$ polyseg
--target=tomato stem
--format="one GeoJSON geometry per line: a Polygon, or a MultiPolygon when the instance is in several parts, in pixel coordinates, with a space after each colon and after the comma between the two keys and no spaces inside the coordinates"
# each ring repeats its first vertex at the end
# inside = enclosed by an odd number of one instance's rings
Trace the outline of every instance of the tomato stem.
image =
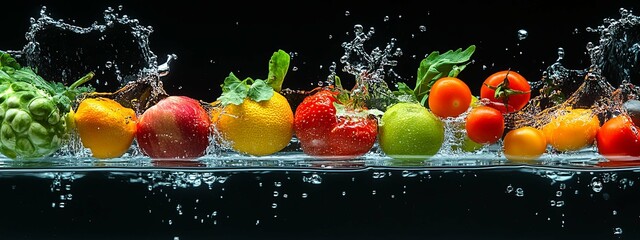
{"type": "Polygon", "coordinates": [[[501,83],[494,87],[486,83],[483,84],[494,91],[494,98],[498,99],[502,99],[505,106],[508,106],[508,101],[510,96],[520,94],[526,94],[531,92],[529,91],[524,91],[512,89],[509,86],[509,81],[508,77],[511,70],[509,68],[506,73],[505,77],[501,83]]]}

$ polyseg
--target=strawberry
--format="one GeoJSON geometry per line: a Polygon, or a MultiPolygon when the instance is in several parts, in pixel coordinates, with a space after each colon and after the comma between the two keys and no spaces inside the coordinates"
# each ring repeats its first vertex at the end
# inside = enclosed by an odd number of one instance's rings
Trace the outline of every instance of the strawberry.
{"type": "Polygon", "coordinates": [[[321,89],[306,98],[297,106],[294,117],[294,127],[296,135],[300,142],[303,152],[311,156],[344,159],[354,158],[365,154],[370,151],[376,141],[378,124],[376,118],[366,112],[367,109],[363,107],[347,111],[338,99],[339,92],[327,89],[321,89]]]}

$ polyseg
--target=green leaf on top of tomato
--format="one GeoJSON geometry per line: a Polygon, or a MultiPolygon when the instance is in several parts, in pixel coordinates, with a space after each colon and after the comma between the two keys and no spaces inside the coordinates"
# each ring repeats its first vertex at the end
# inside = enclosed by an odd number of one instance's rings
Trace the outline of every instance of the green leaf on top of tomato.
{"type": "Polygon", "coordinates": [[[442,54],[438,51],[434,51],[421,61],[417,74],[417,79],[415,88],[413,90],[414,96],[420,101],[423,106],[425,106],[431,88],[435,81],[443,77],[456,77],[470,62],[471,57],[475,50],[475,45],[472,45],[464,50],[460,48],[456,50],[450,50],[442,54]]]}

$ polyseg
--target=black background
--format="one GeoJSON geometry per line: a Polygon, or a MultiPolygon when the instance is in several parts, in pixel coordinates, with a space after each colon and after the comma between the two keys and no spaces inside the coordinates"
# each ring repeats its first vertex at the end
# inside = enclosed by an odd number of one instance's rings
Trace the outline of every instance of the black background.
{"type": "MultiPolygon", "coordinates": [[[[163,3],[159,1],[110,1],[71,2],[62,1],[15,1],[3,3],[3,20],[0,50],[21,50],[26,43],[24,35],[29,30],[30,18],[37,18],[43,5],[51,17],[81,26],[88,26],[95,21],[102,21],[102,11],[108,8],[122,6],[121,14],[137,19],[145,26],[152,26],[154,30],[150,38],[150,48],[159,57],[158,62],[165,62],[167,54],[176,54],[179,59],[171,64],[171,71],[168,77],[163,78],[166,90],[173,95],[188,95],[201,100],[214,101],[221,92],[220,85],[229,72],[234,72],[238,77],[266,78],[268,61],[272,53],[280,48],[294,54],[283,88],[309,90],[318,82],[325,80],[329,73],[328,66],[335,61],[341,69],[339,60],[344,52],[340,43],[352,40],[354,24],[362,24],[365,28],[374,27],[376,32],[368,47],[384,47],[392,37],[398,39],[396,47],[403,49],[404,56],[395,59],[400,63],[394,69],[412,87],[419,63],[429,52],[463,48],[475,43],[477,49],[472,58],[474,62],[458,76],[468,82],[474,94],[479,94],[480,82],[493,72],[509,68],[520,72],[531,81],[540,80],[543,71],[557,59],[558,48],[564,48],[566,55],[564,63],[568,68],[579,69],[587,68],[590,62],[586,53],[586,43],[599,40],[597,34],[587,32],[585,28],[601,26],[605,18],[619,18],[619,8],[625,8],[634,11],[640,7],[640,2],[628,0],[602,1],[583,1],[578,4],[562,3],[558,1],[398,1],[377,3],[360,1],[257,1],[188,1],[163,3]],[[527,39],[519,40],[517,33],[521,28],[528,32],[527,39]],[[426,31],[420,31],[420,26],[426,26],[426,31]]],[[[347,85],[354,79],[339,71],[347,85]]]]}
{"type": "MultiPolygon", "coordinates": [[[[311,173],[270,172],[266,174],[240,173],[231,177],[225,185],[184,189],[167,187],[148,190],[146,184],[132,184],[128,178],[95,171],[73,183],[71,190],[53,191],[51,179],[28,177],[3,178],[0,184],[3,217],[0,221],[1,239],[173,239],[178,236],[182,239],[580,239],[638,239],[638,184],[629,189],[619,181],[609,181],[602,192],[595,192],[590,184],[593,179],[612,179],[609,172],[584,173],[566,182],[566,190],[557,182],[523,171],[437,172],[415,178],[405,178],[399,170],[381,180],[369,171],[323,175],[323,185],[312,185],[301,180],[311,173]],[[65,208],[53,207],[65,193],[74,193],[65,208]],[[195,214],[201,218],[214,211],[219,211],[219,218],[207,218],[204,225],[193,219],[195,214]],[[523,198],[507,192],[509,186],[526,190],[523,198]],[[552,200],[567,201],[564,207],[550,206],[552,200]],[[289,198],[273,197],[274,191],[289,194],[289,198]],[[182,204],[185,214],[177,215],[176,204],[182,204]],[[616,226],[625,230],[621,236],[613,234],[616,226]],[[276,188],[274,182],[281,182],[286,187],[276,188]],[[309,193],[310,197],[303,198],[301,193],[309,193]]],[[[383,47],[393,36],[405,54],[396,70],[411,86],[420,60],[430,52],[461,48],[474,44],[478,47],[473,57],[474,62],[460,75],[478,95],[481,80],[493,72],[509,68],[517,70],[532,81],[540,80],[543,70],[557,59],[557,49],[563,47],[566,53],[565,64],[572,68],[586,68],[590,62],[585,54],[587,42],[599,39],[597,35],[584,31],[588,27],[598,27],[606,17],[617,18],[621,6],[639,12],[640,3],[634,0],[563,3],[559,1],[421,1],[365,2],[329,1],[315,2],[183,1],[122,1],[14,1],[2,3],[3,15],[0,50],[22,50],[31,17],[37,18],[43,5],[54,18],[76,20],[75,24],[86,26],[102,18],[102,12],[108,7],[124,6],[122,12],[154,28],[150,41],[151,49],[163,60],[168,53],[178,55],[164,84],[168,92],[175,95],[187,95],[211,102],[219,95],[221,82],[232,70],[240,77],[264,77],[267,73],[267,62],[273,51],[281,49],[298,54],[291,60],[297,71],[289,71],[283,87],[297,89],[310,89],[329,74],[327,67],[343,54],[341,43],[352,39],[351,33],[355,23],[377,28],[377,32],[370,45],[383,47]],[[530,34],[525,40],[518,40],[517,33],[522,28],[530,34]],[[422,24],[427,28],[424,33],[418,29],[422,24]]],[[[630,171],[617,173],[619,178],[639,182],[637,173],[630,171]]]]}

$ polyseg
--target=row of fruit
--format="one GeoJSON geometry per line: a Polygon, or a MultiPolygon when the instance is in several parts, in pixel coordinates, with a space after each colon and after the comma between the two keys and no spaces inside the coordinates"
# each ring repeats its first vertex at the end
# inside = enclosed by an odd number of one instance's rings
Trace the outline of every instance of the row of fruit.
{"type": "Polygon", "coordinates": [[[475,49],[473,45],[465,49],[451,50],[441,54],[435,50],[420,63],[415,88],[400,83],[392,102],[383,109],[370,109],[366,103],[366,88],[358,84],[351,90],[343,89],[338,78],[332,86],[314,89],[293,111],[290,102],[279,92],[289,68],[290,56],[283,50],[275,51],[269,62],[267,79],[239,78],[232,73],[225,78],[219,98],[214,103],[207,103],[185,96],[167,96],[140,113],[117,99],[91,95],[92,88],[79,86],[91,79],[92,73],[68,87],[44,80],[28,67],[21,67],[8,53],[0,53],[0,101],[2,126],[0,130],[0,152],[9,158],[24,159],[43,157],[54,153],[76,131],[84,147],[90,150],[93,157],[101,159],[121,157],[135,142],[143,154],[155,159],[197,158],[205,155],[208,148],[214,145],[252,156],[264,156],[277,153],[290,144],[294,136],[298,139],[303,152],[314,157],[336,159],[353,159],[370,152],[376,142],[387,156],[399,159],[425,159],[439,152],[444,143],[446,118],[464,118],[463,140],[462,150],[473,152],[484,146],[500,143],[508,160],[535,160],[550,149],[563,152],[574,151],[595,145],[600,153],[606,156],[640,156],[640,136],[632,119],[626,112],[601,122],[591,109],[565,108],[541,126],[520,126],[511,130],[505,126],[505,116],[522,111],[531,99],[531,86],[523,76],[512,70],[498,71],[488,77],[480,87],[480,96],[473,96],[469,86],[457,76],[469,63],[475,49]],[[76,99],[80,102],[75,109],[73,104],[76,99]]]}

